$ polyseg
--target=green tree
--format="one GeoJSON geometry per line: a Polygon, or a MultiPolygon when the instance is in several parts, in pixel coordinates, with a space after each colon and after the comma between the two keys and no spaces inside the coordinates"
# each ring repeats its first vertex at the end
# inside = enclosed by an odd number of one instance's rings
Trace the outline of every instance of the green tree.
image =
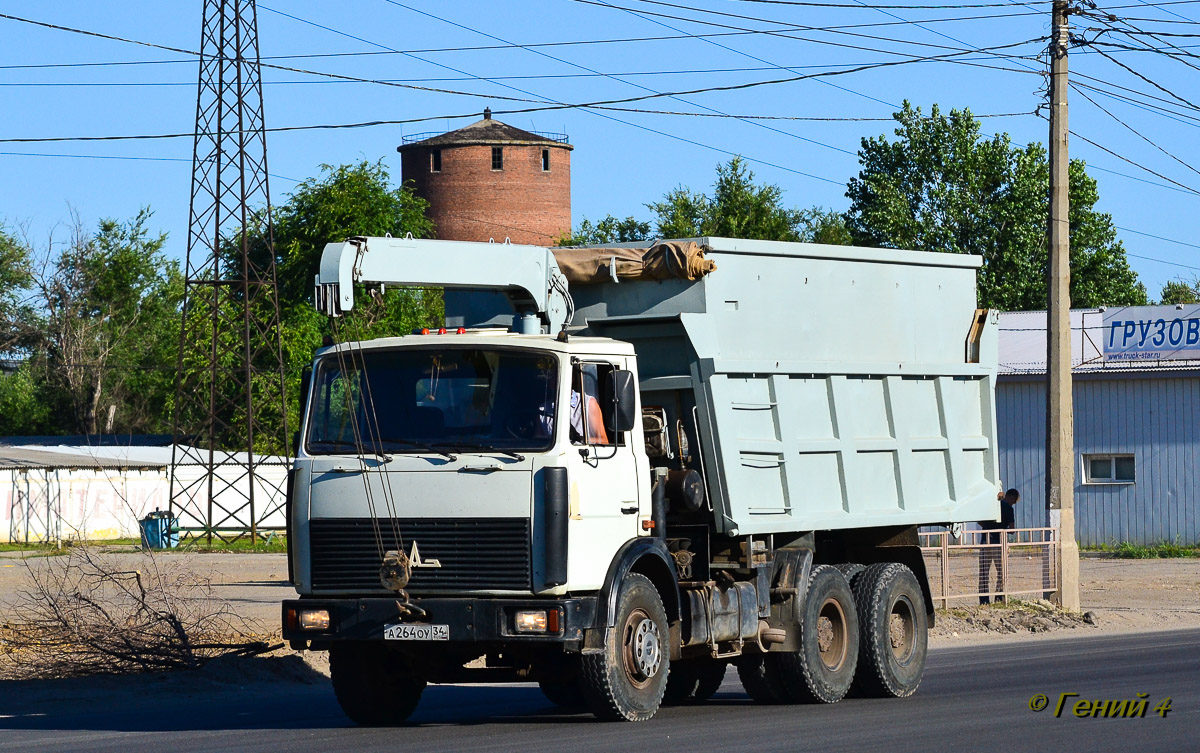
{"type": "Polygon", "coordinates": [[[45,433],[52,423],[50,410],[44,395],[42,381],[36,378],[35,371],[29,359],[31,345],[38,341],[30,324],[39,320],[28,298],[32,281],[32,254],[28,246],[0,223],[0,353],[6,360],[4,373],[0,375],[0,435],[28,435],[45,433]]]}
{"type": "Polygon", "coordinates": [[[44,394],[42,381],[36,378],[33,366],[27,361],[22,363],[11,373],[0,375],[0,435],[8,436],[19,435],[36,435],[48,433],[56,429],[52,421],[50,406],[44,394]]]}
{"type": "Polygon", "coordinates": [[[557,241],[558,246],[599,246],[607,244],[646,241],[653,240],[650,222],[638,220],[631,216],[624,219],[619,219],[610,214],[594,224],[585,218],[574,232],[565,235],[557,241]]]}
{"type": "Polygon", "coordinates": [[[1177,304],[1189,304],[1200,303],[1200,276],[1189,282],[1180,278],[1165,283],[1160,292],[1160,303],[1164,305],[1177,304]]]}
{"type": "Polygon", "coordinates": [[[77,221],[70,243],[55,257],[44,262],[33,281],[40,307],[25,324],[31,374],[43,402],[59,417],[58,430],[92,435],[101,431],[160,432],[169,430],[174,365],[178,344],[182,278],[178,264],[163,254],[166,234],[153,235],[146,227],[153,213],[147,208],[126,223],[105,218],[94,232],[87,232],[77,221]]]}
{"type": "Polygon", "coordinates": [[[755,183],[755,176],[740,157],[734,157],[728,163],[717,166],[717,176],[711,196],[680,186],[667,193],[661,201],[646,205],[655,213],[658,236],[666,238],[709,236],[788,241],[800,241],[805,219],[804,213],[782,206],[782,190],[776,185],[755,183]]]}
{"type": "Polygon", "coordinates": [[[275,250],[278,260],[281,301],[285,307],[309,300],[312,292],[312,281],[319,265],[321,252],[327,243],[342,241],[351,236],[402,236],[409,232],[416,238],[433,237],[433,222],[426,217],[428,203],[413,192],[411,186],[392,186],[388,170],[381,160],[339,166],[321,165],[321,176],[308,179],[298,184],[285,203],[276,209],[274,230],[275,250]]]}
{"type": "Polygon", "coordinates": [[[817,243],[831,245],[849,245],[853,244],[853,238],[847,225],[845,215],[822,207],[813,207],[799,212],[799,240],[810,243],[817,243]]]}
{"type": "Polygon", "coordinates": [[[288,425],[298,429],[300,376],[327,335],[339,341],[401,335],[423,326],[437,326],[444,318],[441,290],[388,290],[381,297],[356,290],[354,310],[336,322],[336,332],[327,318],[312,307],[312,283],[324,245],[354,236],[431,236],[435,228],[426,215],[428,203],[414,193],[410,185],[394,186],[383,162],[366,162],[337,166],[321,165],[321,176],[302,181],[275,214],[274,234],[282,316],[281,335],[287,380],[288,425]]]}
{"type": "MultiPolygon", "coordinates": [[[[1017,148],[1006,133],[986,138],[969,110],[953,110],[946,117],[935,104],[927,118],[907,102],[896,116],[895,142],[881,137],[864,139],[859,154],[862,170],[848,182],[846,224],[856,244],[978,255],[984,259],[979,279],[979,305],[1009,310],[1046,308],[1048,164],[1045,148],[1036,142],[1017,148]]],[[[1094,209],[1099,197],[1096,180],[1087,175],[1083,161],[1072,160],[1069,170],[1071,257],[1071,298],[1073,306],[1138,305],[1147,303],[1146,291],[1129,265],[1110,216],[1094,209]]]]}

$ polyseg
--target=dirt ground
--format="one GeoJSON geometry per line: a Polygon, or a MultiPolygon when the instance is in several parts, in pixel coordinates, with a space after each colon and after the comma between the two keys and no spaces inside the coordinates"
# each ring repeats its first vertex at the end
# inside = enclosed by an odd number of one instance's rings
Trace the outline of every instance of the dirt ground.
{"type": "Polygon", "coordinates": [[[930,637],[930,646],[952,646],[996,641],[1031,640],[1048,637],[1062,637],[1069,632],[1084,634],[1136,633],[1200,627],[1200,559],[1127,560],[1110,558],[1084,557],[1080,561],[1081,614],[1068,615],[1039,603],[954,608],[939,613],[930,637]]]}
{"type": "MultiPolygon", "coordinates": [[[[1046,604],[1031,603],[959,608],[939,612],[929,640],[932,648],[1002,641],[1037,640],[1074,634],[1128,633],[1200,627],[1200,559],[1148,560],[1125,560],[1086,557],[1080,561],[1082,613],[1068,616],[1046,604]]],[[[281,600],[295,595],[287,580],[286,556],[281,554],[158,554],[154,556],[170,558],[172,565],[185,565],[211,580],[215,594],[230,604],[241,616],[258,624],[261,634],[278,633],[281,600]]],[[[0,554],[0,622],[19,621],[21,617],[13,604],[30,575],[28,569],[49,565],[50,558],[22,559],[17,553],[0,554]]],[[[136,568],[147,566],[146,554],[127,553],[119,555],[124,567],[136,568]]],[[[308,655],[318,671],[327,671],[322,654],[308,655]]]]}

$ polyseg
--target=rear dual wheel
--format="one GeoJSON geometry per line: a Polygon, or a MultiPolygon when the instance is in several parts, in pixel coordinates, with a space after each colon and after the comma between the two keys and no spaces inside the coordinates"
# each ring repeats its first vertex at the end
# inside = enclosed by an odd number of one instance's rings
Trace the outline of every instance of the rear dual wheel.
{"type": "Polygon", "coordinates": [[[920,584],[911,570],[900,563],[877,563],[867,567],[853,581],[853,591],[863,635],[859,651],[859,667],[853,689],[855,695],[879,697],[907,697],[914,693],[922,681],[927,652],[928,617],[920,584]]]}
{"type": "Polygon", "coordinates": [[[765,655],[765,670],[768,681],[781,702],[796,703],[835,703],[847,694],[854,679],[859,653],[859,622],[851,589],[841,571],[833,566],[822,565],[813,567],[800,617],[800,650],[795,652],[772,652],[765,655]]]}

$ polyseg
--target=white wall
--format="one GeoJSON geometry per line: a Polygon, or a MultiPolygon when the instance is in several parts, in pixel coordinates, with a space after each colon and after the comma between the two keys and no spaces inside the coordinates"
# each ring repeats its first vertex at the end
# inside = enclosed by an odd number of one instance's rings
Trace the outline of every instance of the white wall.
{"type": "MultiPolygon", "coordinates": [[[[34,469],[0,470],[0,542],[42,541],[51,538],[79,538],[96,540],[139,537],[138,521],[154,509],[167,510],[170,494],[169,469],[144,471],[109,469],[34,469]]],[[[273,466],[261,468],[265,480],[257,488],[256,516],[260,528],[282,530],[285,525],[282,507],[286,468],[273,466]]],[[[243,507],[248,482],[235,480],[224,489],[217,488],[213,502],[230,510],[242,510],[232,519],[221,524],[219,506],[214,515],[217,526],[232,527],[243,525],[248,519],[248,509],[243,507]]],[[[202,527],[207,510],[207,492],[203,490],[179,517],[183,527],[202,527]]],[[[202,468],[181,468],[180,479],[199,478],[202,468]]]]}

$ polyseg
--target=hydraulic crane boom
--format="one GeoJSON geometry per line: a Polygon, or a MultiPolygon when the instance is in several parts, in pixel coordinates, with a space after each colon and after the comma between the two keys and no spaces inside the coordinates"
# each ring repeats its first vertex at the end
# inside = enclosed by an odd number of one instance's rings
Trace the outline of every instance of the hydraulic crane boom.
{"type": "Polygon", "coordinates": [[[506,294],[516,313],[514,328],[523,333],[558,333],[569,319],[572,306],[566,280],[549,248],[523,245],[420,240],[385,237],[352,237],[341,243],[330,243],[323,249],[319,273],[315,280],[315,307],[334,318],[354,307],[354,286],[440,287],[450,289],[492,290],[506,294]]]}

